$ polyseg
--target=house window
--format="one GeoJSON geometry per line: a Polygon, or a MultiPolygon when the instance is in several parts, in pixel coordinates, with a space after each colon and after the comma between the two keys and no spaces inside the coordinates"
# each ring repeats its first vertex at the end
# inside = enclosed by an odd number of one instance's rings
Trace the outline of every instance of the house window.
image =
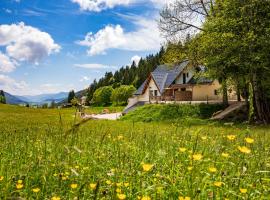
{"type": "Polygon", "coordinates": [[[186,91],[186,88],[181,88],[181,91],[186,91]]]}
{"type": "Polygon", "coordinates": [[[214,95],[218,95],[218,91],[216,90],[214,90],[214,95]]]}
{"type": "Polygon", "coordinates": [[[158,91],[156,90],[154,90],[154,96],[158,96],[158,91]]]}
{"type": "Polygon", "coordinates": [[[189,77],[189,73],[186,73],[187,79],[189,77]]]}

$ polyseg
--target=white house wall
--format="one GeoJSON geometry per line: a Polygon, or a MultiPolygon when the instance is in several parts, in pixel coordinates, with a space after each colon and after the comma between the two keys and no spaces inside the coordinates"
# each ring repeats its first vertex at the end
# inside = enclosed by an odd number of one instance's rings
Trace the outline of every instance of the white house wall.
{"type": "Polygon", "coordinates": [[[190,76],[186,77],[186,83],[188,83],[194,75],[195,74],[193,68],[186,68],[186,69],[182,71],[178,78],[176,79],[175,83],[178,84],[183,84],[183,73],[187,74],[188,73],[190,74],[188,75],[190,76]]]}
{"type": "Polygon", "coordinates": [[[139,95],[138,99],[139,101],[148,102],[149,100],[149,90],[157,90],[157,92],[158,96],[162,96],[161,95],[155,83],[152,78],[151,79],[144,93],[145,94],[139,95]]]}

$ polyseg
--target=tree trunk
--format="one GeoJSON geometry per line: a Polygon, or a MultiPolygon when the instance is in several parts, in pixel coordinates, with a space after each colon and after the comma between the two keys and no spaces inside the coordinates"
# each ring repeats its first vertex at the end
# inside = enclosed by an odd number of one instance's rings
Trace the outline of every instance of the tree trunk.
{"type": "Polygon", "coordinates": [[[222,82],[223,97],[223,104],[224,106],[228,106],[229,105],[228,100],[227,85],[226,79],[223,79],[222,82]]]}
{"type": "Polygon", "coordinates": [[[266,96],[265,98],[263,91],[257,78],[257,74],[255,71],[252,76],[252,81],[254,97],[255,110],[256,120],[265,124],[269,124],[270,122],[270,103],[267,98],[266,96]]]}

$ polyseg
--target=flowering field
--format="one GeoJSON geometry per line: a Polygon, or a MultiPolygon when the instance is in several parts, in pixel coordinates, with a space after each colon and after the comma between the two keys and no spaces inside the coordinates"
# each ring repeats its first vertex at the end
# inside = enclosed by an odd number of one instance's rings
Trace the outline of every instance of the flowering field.
{"type": "Polygon", "coordinates": [[[134,123],[127,121],[112,122],[108,121],[98,121],[78,122],[74,125],[74,113],[70,110],[37,110],[0,105],[0,199],[15,199],[20,197],[24,199],[138,199],[146,200],[155,199],[177,199],[181,200],[196,199],[269,199],[270,195],[270,127],[259,127],[255,128],[223,126],[216,124],[209,124],[197,126],[184,126],[180,124],[134,123]]]}

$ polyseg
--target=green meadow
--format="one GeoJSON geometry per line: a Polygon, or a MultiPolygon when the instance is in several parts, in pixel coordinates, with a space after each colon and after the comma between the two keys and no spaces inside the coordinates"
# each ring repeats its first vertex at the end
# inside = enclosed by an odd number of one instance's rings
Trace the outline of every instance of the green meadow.
{"type": "MultiPolygon", "coordinates": [[[[50,199],[54,200],[67,199],[136,199],[140,200],[161,199],[177,199],[181,200],[198,199],[270,199],[270,128],[262,126],[254,127],[246,125],[227,126],[220,123],[204,121],[197,124],[181,123],[181,121],[148,122],[148,123],[130,120],[108,121],[89,120],[85,121],[75,117],[75,110],[71,109],[35,109],[4,105],[0,105],[0,199],[50,199]]],[[[96,112],[89,109],[88,112],[96,112]]]]}

